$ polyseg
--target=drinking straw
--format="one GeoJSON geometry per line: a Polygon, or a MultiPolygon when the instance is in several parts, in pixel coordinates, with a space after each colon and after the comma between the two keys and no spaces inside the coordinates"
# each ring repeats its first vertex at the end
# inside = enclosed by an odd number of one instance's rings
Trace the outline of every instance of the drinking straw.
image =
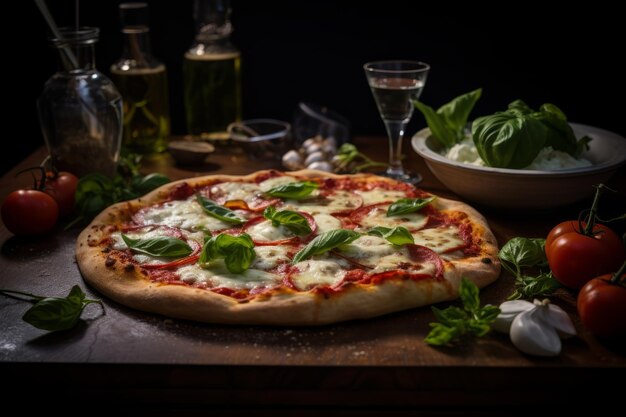
{"type": "MultiPolygon", "coordinates": [[[[63,38],[51,14],[44,1],[45,0],[34,0],[37,6],[42,14],[50,29],[56,39],[63,40],[63,38]]],[[[74,69],[78,69],[78,64],[76,58],[70,48],[65,43],[62,47],[63,52],[65,53],[69,61],[74,69]]],[[[77,25],[79,20],[76,20],[77,25]]]]}

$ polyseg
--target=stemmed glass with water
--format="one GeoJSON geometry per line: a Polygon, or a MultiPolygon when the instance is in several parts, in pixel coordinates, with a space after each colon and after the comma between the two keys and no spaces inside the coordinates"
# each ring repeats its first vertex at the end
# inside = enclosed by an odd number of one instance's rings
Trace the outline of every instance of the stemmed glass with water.
{"type": "Polygon", "coordinates": [[[402,141],[407,123],[410,121],[414,108],[413,101],[418,99],[425,84],[430,67],[424,62],[395,60],[393,61],[377,61],[364,64],[365,73],[380,114],[386,128],[389,140],[389,167],[382,175],[398,180],[415,184],[421,181],[422,177],[417,173],[412,173],[404,170],[401,158],[402,150],[402,141]]]}

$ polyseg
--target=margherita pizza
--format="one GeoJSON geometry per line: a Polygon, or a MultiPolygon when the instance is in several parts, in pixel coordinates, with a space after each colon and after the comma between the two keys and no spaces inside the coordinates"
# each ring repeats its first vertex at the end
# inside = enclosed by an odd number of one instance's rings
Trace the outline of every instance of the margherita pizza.
{"type": "Polygon", "coordinates": [[[498,278],[500,270],[496,241],[485,220],[477,211],[464,203],[440,198],[407,184],[372,175],[342,176],[313,171],[300,171],[286,174],[275,171],[262,171],[244,177],[217,175],[183,180],[168,184],[139,199],[114,205],[102,212],[80,235],[77,242],[77,259],[84,278],[106,296],[130,307],[173,317],[216,323],[290,325],[315,325],[375,316],[456,298],[461,278],[465,277],[482,287],[498,278]]]}

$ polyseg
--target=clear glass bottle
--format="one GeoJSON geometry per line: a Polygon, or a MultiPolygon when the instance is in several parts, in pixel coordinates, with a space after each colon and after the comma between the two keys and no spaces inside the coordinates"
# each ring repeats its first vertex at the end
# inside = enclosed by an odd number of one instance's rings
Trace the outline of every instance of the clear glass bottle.
{"type": "Polygon", "coordinates": [[[167,76],[165,65],[154,58],[151,53],[148,20],[148,5],[144,3],[123,3],[119,5],[121,25],[121,30],[124,35],[124,47],[120,60],[111,66],[111,78],[123,96],[124,110],[124,125],[122,145],[123,150],[143,154],[149,154],[161,152],[166,149],[170,133],[170,124],[167,76]]]}
{"type": "Polygon", "coordinates": [[[111,176],[115,174],[120,149],[122,130],[122,100],[120,94],[112,82],[95,68],[94,45],[98,40],[99,28],[60,28],[61,37],[52,39],[52,45],[57,48],[60,55],[60,69],[45,83],[43,91],[37,101],[39,117],[45,141],[50,153],[52,163],[58,170],[65,170],[80,176],[90,173],[96,172],[111,176]]]}
{"type": "Polygon", "coordinates": [[[197,32],[194,44],[185,54],[183,65],[184,99],[188,134],[218,143],[228,139],[227,127],[230,123],[241,120],[241,87],[240,70],[241,62],[239,50],[231,44],[229,37],[232,31],[230,20],[230,0],[194,0],[194,16],[197,28],[197,32]]]}

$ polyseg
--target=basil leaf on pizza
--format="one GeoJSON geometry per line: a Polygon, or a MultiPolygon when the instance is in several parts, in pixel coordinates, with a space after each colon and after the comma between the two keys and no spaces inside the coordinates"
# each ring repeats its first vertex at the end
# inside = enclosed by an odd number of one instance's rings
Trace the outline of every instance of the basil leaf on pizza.
{"type": "Polygon", "coordinates": [[[219,205],[213,201],[202,196],[199,193],[196,198],[198,202],[204,210],[204,212],[208,214],[213,217],[228,223],[235,224],[240,224],[244,223],[244,220],[238,217],[233,211],[219,205]]]}
{"type": "Polygon", "coordinates": [[[423,199],[424,198],[406,198],[400,199],[390,205],[387,211],[387,217],[397,216],[410,213],[415,212],[423,208],[435,200],[435,196],[423,199]]]}
{"type": "Polygon", "coordinates": [[[310,181],[303,181],[301,182],[294,182],[277,186],[270,189],[265,193],[271,196],[275,197],[296,200],[307,198],[311,193],[319,187],[317,183],[310,181]]]}
{"type": "Polygon", "coordinates": [[[223,259],[228,271],[235,274],[239,274],[249,269],[256,256],[254,249],[254,244],[251,238],[248,234],[244,233],[238,236],[235,236],[222,233],[207,240],[202,250],[199,260],[200,265],[204,267],[209,267],[212,260],[223,259]]]}
{"type": "Polygon", "coordinates": [[[161,236],[149,239],[134,239],[124,234],[121,234],[122,239],[131,250],[137,252],[156,257],[176,258],[188,256],[192,253],[191,247],[185,242],[179,239],[167,236],[161,236]]]}
{"type": "Polygon", "coordinates": [[[366,233],[369,235],[378,236],[383,238],[395,245],[399,246],[407,244],[414,244],[414,239],[409,230],[402,226],[397,226],[393,228],[389,228],[381,226],[378,226],[371,229],[366,233]]]}
{"type": "Polygon", "coordinates": [[[277,211],[273,206],[269,206],[264,210],[263,215],[266,219],[270,220],[273,226],[276,227],[282,225],[295,234],[299,236],[304,236],[312,233],[312,231],[308,221],[305,216],[294,211],[288,210],[277,211]]]}
{"type": "Polygon", "coordinates": [[[361,236],[360,233],[345,229],[336,229],[324,233],[317,236],[295,255],[292,262],[295,264],[316,255],[322,254],[344,244],[349,244],[361,236]]]}

